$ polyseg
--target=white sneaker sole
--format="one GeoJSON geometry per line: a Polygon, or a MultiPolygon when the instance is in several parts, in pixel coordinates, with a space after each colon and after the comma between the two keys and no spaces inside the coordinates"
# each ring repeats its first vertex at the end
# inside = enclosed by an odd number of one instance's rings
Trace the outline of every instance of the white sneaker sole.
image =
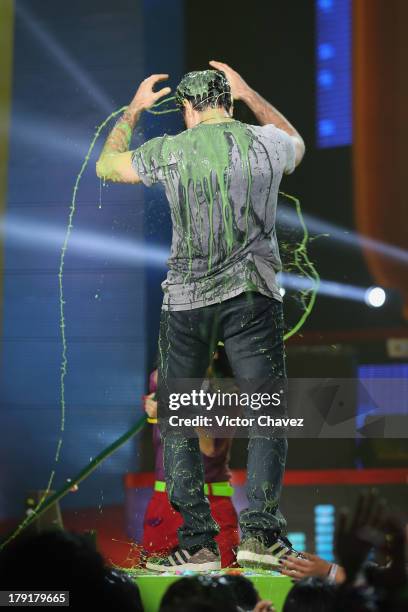
{"type": "Polygon", "coordinates": [[[273,555],[255,553],[250,551],[242,550],[243,551],[238,551],[237,558],[238,563],[242,566],[245,563],[248,567],[252,564],[259,566],[264,566],[274,570],[278,570],[282,567],[279,563],[279,558],[273,555]]]}
{"type": "Polygon", "coordinates": [[[159,572],[166,572],[175,573],[178,571],[186,571],[186,570],[199,572],[204,571],[212,571],[221,569],[221,561],[212,561],[214,562],[200,563],[186,563],[182,565],[164,566],[152,563],[146,562],[145,568],[148,569],[159,572]]]}

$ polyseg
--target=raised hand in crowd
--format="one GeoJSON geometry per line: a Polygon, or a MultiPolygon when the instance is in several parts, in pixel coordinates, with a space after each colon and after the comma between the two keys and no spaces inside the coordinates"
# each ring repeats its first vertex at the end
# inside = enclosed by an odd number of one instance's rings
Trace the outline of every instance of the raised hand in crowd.
{"type": "Polygon", "coordinates": [[[373,489],[360,495],[356,509],[351,516],[348,508],[341,511],[336,532],[335,545],[336,555],[345,572],[346,580],[349,584],[354,582],[373,547],[383,547],[385,543],[385,536],[383,528],[385,517],[385,503],[373,489]]]}

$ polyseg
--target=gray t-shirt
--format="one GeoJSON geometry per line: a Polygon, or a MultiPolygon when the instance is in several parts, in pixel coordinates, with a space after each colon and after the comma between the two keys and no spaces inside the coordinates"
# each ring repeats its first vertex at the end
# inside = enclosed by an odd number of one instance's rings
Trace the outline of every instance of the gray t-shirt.
{"type": "Polygon", "coordinates": [[[169,270],[166,279],[162,284],[164,294],[163,308],[170,310],[188,310],[223,301],[246,291],[257,291],[281,301],[275,274],[282,268],[275,229],[277,198],[282,174],[293,172],[295,165],[295,149],[293,141],[286,133],[272,125],[254,126],[234,121],[213,124],[204,122],[175,136],[165,135],[148,141],[132,153],[133,166],[146,187],[158,182],[163,185],[169,202],[173,227],[171,255],[168,261],[169,270]]]}

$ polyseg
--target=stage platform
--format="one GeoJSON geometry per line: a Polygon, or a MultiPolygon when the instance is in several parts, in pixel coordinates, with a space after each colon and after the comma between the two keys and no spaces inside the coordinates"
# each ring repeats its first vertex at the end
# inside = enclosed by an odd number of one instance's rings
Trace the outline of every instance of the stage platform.
{"type": "MultiPolygon", "coordinates": [[[[273,602],[277,612],[281,611],[287,594],[290,589],[292,584],[290,579],[275,572],[232,569],[219,572],[211,572],[209,575],[241,574],[251,580],[259,593],[262,599],[267,599],[273,602]]],[[[140,590],[145,612],[156,612],[159,608],[160,602],[164,593],[170,584],[184,576],[193,576],[194,572],[187,572],[182,575],[159,575],[155,573],[151,573],[141,570],[125,570],[130,574],[137,584],[140,590]]]]}

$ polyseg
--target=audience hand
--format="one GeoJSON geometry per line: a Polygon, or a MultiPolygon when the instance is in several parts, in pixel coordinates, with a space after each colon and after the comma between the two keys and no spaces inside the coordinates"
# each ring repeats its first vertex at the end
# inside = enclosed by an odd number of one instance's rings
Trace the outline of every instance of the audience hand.
{"type": "Polygon", "coordinates": [[[386,539],[385,552],[388,562],[385,567],[374,567],[367,568],[367,577],[370,583],[377,587],[381,587],[388,591],[393,591],[402,587],[406,584],[407,580],[406,561],[406,544],[405,531],[403,526],[396,516],[390,516],[384,522],[383,527],[386,539]]]}
{"type": "Polygon", "coordinates": [[[157,401],[153,398],[155,397],[155,393],[150,393],[150,394],[143,396],[143,407],[149,418],[157,418],[157,401]]]}
{"type": "Polygon", "coordinates": [[[287,557],[282,559],[281,564],[282,566],[281,573],[296,581],[312,576],[326,578],[330,570],[331,564],[317,556],[306,552],[301,552],[304,558],[296,557],[287,557]]]}

